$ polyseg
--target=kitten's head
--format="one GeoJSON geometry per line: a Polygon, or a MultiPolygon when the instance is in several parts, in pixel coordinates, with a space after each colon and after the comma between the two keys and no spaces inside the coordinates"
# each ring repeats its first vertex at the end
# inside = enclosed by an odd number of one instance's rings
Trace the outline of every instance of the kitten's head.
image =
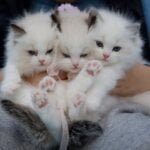
{"type": "Polygon", "coordinates": [[[88,37],[89,31],[89,29],[95,24],[94,21],[95,14],[90,14],[90,15],[85,12],[81,12],[79,11],[73,14],[65,12],[60,14],[58,13],[60,12],[55,12],[55,14],[53,14],[53,19],[54,17],[57,22],[59,31],[59,39],[58,50],[57,59],[58,57],[57,63],[58,67],[62,70],[74,73],[77,73],[84,65],[88,60],[93,59],[94,59],[94,55],[92,50],[93,48],[93,44],[90,40],[89,35],[88,37]]]}
{"type": "Polygon", "coordinates": [[[100,10],[99,13],[98,21],[97,25],[91,32],[91,37],[94,39],[95,43],[95,48],[97,52],[96,54],[96,58],[101,60],[105,65],[109,65],[118,63],[129,62],[133,62],[137,59],[139,59],[143,42],[142,41],[139,33],[140,29],[140,25],[139,23],[135,23],[132,21],[126,18],[122,15],[117,13],[106,10],[100,10]]]}
{"type": "Polygon", "coordinates": [[[56,36],[56,28],[51,19],[50,18],[50,14],[48,13],[38,12],[40,13],[32,14],[27,14],[22,18],[15,21],[11,24],[10,31],[8,38],[8,41],[6,45],[8,55],[6,55],[15,61],[17,61],[15,62],[22,65],[20,66],[24,68],[24,69],[31,68],[36,71],[40,71],[44,70],[48,67],[47,66],[51,64],[54,57],[55,50],[56,36]]]}

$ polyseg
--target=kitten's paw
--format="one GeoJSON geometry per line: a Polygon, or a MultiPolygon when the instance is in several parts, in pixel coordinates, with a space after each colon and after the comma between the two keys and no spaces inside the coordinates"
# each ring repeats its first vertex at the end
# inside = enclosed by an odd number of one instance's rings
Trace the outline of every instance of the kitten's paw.
{"type": "Polygon", "coordinates": [[[33,96],[33,104],[38,108],[42,108],[46,106],[47,104],[48,106],[48,98],[46,93],[42,91],[38,91],[34,93],[33,96]]]}
{"type": "Polygon", "coordinates": [[[80,113],[82,113],[83,109],[82,111],[83,107],[84,103],[85,103],[86,97],[85,95],[81,93],[77,93],[72,100],[72,103],[70,103],[68,114],[69,118],[71,121],[75,121],[80,120],[80,113]]]}
{"type": "Polygon", "coordinates": [[[39,87],[40,89],[48,92],[51,91],[53,91],[56,85],[56,80],[54,78],[47,76],[45,78],[44,76],[44,80],[43,78],[41,82],[40,80],[39,87]]]}
{"type": "Polygon", "coordinates": [[[13,94],[14,91],[19,88],[21,84],[21,80],[17,80],[17,81],[12,80],[10,81],[6,81],[2,82],[1,88],[1,92],[5,95],[8,95],[13,94]]]}
{"type": "Polygon", "coordinates": [[[102,68],[102,63],[101,65],[100,61],[94,60],[90,61],[89,61],[86,66],[85,69],[86,73],[91,76],[95,76],[100,72],[102,68]]]}
{"type": "Polygon", "coordinates": [[[58,76],[59,72],[59,71],[58,67],[54,66],[50,66],[49,68],[48,66],[47,72],[49,76],[58,76]]]}
{"type": "Polygon", "coordinates": [[[73,100],[73,104],[75,108],[79,107],[85,102],[86,98],[86,96],[85,95],[81,93],[77,93],[74,98],[73,100]]]}

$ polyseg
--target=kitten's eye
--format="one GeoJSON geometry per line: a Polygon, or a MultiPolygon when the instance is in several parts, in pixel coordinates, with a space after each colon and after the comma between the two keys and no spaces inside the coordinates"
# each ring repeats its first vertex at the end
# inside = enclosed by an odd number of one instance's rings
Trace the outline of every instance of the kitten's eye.
{"type": "Polygon", "coordinates": [[[51,49],[47,51],[46,54],[50,54],[53,50],[54,49],[51,49]]]}
{"type": "Polygon", "coordinates": [[[30,50],[28,51],[29,55],[33,56],[37,56],[38,54],[38,52],[36,51],[30,50]]]}
{"type": "Polygon", "coordinates": [[[62,53],[62,55],[66,58],[70,58],[70,55],[65,53],[62,53]]]}
{"type": "Polygon", "coordinates": [[[104,46],[102,42],[100,41],[96,41],[97,46],[103,48],[104,46]]]}
{"type": "Polygon", "coordinates": [[[113,51],[117,52],[121,50],[121,47],[120,46],[117,46],[113,47],[112,51],[113,51]]]}
{"type": "Polygon", "coordinates": [[[88,54],[82,54],[79,56],[83,58],[88,56],[88,54]]]}

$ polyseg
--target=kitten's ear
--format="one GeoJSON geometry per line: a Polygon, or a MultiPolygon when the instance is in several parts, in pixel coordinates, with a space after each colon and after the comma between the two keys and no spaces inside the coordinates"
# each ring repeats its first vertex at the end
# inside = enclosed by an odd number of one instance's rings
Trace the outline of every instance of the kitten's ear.
{"type": "Polygon", "coordinates": [[[24,35],[26,32],[24,29],[19,26],[15,24],[11,24],[11,28],[15,34],[16,38],[17,37],[24,35]]]}
{"type": "Polygon", "coordinates": [[[140,33],[140,29],[141,25],[140,23],[134,23],[132,24],[128,26],[127,25],[127,29],[131,31],[133,34],[134,35],[136,35],[140,33]]]}
{"type": "Polygon", "coordinates": [[[96,25],[98,19],[99,17],[102,21],[103,20],[101,16],[98,12],[96,8],[90,8],[88,11],[88,18],[86,20],[87,26],[88,24],[88,29],[89,29],[96,25]]]}
{"type": "Polygon", "coordinates": [[[61,20],[59,14],[59,13],[56,9],[53,13],[52,11],[51,17],[50,15],[52,22],[52,26],[55,25],[56,25],[59,31],[61,32],[62,31],[61,28],[61,20]]]}

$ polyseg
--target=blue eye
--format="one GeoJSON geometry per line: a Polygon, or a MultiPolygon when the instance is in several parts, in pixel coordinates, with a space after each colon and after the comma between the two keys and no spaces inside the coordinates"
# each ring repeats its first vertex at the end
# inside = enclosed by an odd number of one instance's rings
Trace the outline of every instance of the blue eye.
{"type": "Polygon", "coordinates": [[[117,52],[121,50],[121,47],[120,46],[117,46],[113,47],[112,51],[113,51],[117,52]]]}
{"type": "Polygon", "coordinates": [[[103,48],[104,46],[102,42],[100,41],[96,41],[96,45],[99,47],[103,48]]]}
{"type": "Polygon", "coordinates": [[[51,49],[47,51],[46,54],[50,54],[53,50],[54,49],[51,49]]]}
{"type": "Polygon", "coordinates": [[[28,50],[28,54],[32,56],[37,56],[38,54],[38,52],[33,50],[28,50]]]}
{"type": "Polygon", "coordinates": [[[70,58],[70,55],[65,53],[62,53],[62,55],[66,58],[70,58]]]}

